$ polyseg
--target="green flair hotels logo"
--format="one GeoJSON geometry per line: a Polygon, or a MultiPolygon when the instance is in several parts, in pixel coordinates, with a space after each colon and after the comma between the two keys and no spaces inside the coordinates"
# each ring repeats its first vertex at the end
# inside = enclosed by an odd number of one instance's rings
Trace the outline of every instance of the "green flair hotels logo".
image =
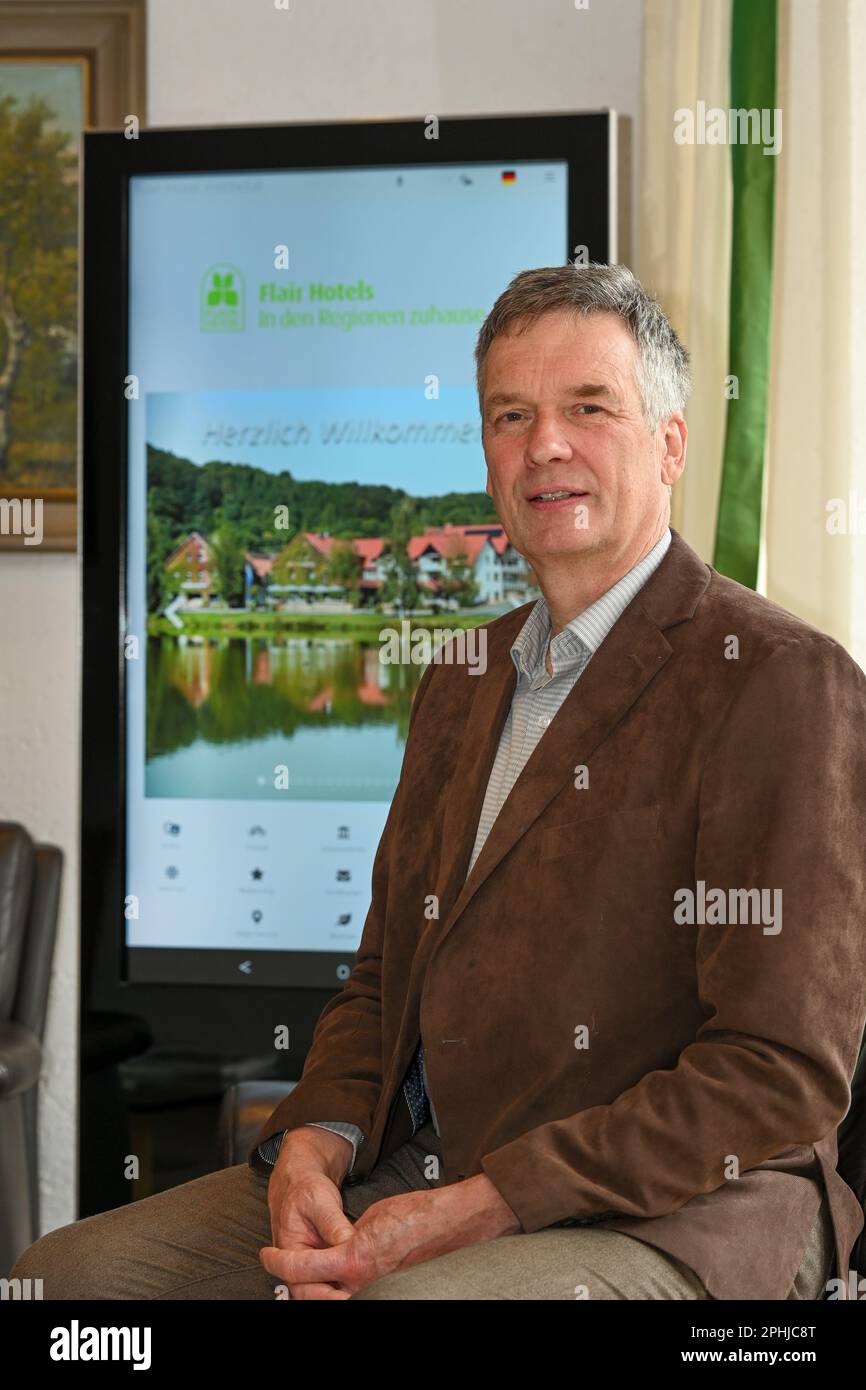
{"type": "Polygon", "coordinates": [[[202,332],[227,332],[242,331],[244,327],[244,285],[242,273],[235,265],[228,263],[214,263],[206,269],[201,280],[200,307],[200,327],[202,332]]]}

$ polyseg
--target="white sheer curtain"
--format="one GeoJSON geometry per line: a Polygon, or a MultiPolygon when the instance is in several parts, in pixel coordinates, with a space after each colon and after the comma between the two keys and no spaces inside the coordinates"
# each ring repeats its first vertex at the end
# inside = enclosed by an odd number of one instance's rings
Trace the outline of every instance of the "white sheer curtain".
{"type": "Polygon", "coordinates": [[[777,104],[783,111],[783,143],[777,172],[772,355],[766,525],[766,595],[834,637],[866,668],[866,534],[828,534],[826,505],[833,498],[843,498],[847,509],[852,490],[866,508],[866,4],[859,0],[779,0],[777,104]]]}
{"type": "MultiPolygon", "coordinates": [[[[866,535],[828,535],[826,503],[835,498],[866,502],[866,0],[778,0],[776,105],[782,110],[782,147],[777,159],[770,391],[760,592],[837,638],[866,669],[866,535]]],[[[690,432],[686,471],[673,493],[673,523],[706,561],[712,562],[723,452],[729,316],[731,199],[729,147],[674,143],[674,110],[698,103],[729,109],[730,0],[645,0],[641,127],[641,182],[635,273],[660,299],[693,356],[695,387],[687,415],[690,432]]]]}
{"type": "Polygon", "coordinates": [[[635,274],[658,298],[691,353],[694,387],[686,415],[689,431],[686,470],[672,494],[672,523],[707,562],[712,563],[724,443],[725,415],[724,379],[727,374],[732,192],[728,146],[678,145],[674,140],[675,112],[682,107],[695,112],[697,100],[728,110],[731,0],[645,0],[640,133],[641,165],[635,274]]]}

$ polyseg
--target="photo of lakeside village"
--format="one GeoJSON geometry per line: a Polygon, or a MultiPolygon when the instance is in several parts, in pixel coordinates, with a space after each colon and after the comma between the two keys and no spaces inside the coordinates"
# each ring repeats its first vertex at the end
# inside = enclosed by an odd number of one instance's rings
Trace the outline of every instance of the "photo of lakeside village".
{"type": "Polygon", "coordinates": [[[471,629],[539,596],[532,569],[511,544],[485,491],[419,497],[382,485],[298,479],[244,464],[215,461],[200,465],[149,445],[147,485],[147,653],[146,788],[148,796],[287,798],[287,791],[273,785],[275,765],[289,766],[288,799],[387,801],[396,787],[414,691],[426,663],[449,638],[476,674],[483,674],[471,629]]]}
{"type": "Polygon", "coordinates": [[[150,632],[206,631],[211,616],[214,631],[287,631],[299,623],[306,630],[349,615],[376,620],[383,615],[409,615],[421,619],[449,613],[473,625],[527,602],[538,594],[532,569],[511,544],[486,493],[451,494],[420,499],[388,487],[294,481],[290,473],[273,474],[245,465],[215,463],[195,466],[160,450],[148,451],[148,607],[150,632]]]}

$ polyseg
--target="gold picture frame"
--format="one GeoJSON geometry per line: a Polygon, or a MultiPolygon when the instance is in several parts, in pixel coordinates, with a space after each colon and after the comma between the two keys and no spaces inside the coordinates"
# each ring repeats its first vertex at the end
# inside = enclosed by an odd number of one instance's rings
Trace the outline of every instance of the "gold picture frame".
{"type": "Polygon", "coordinates": [[[78,172],[82,130],[122,129],[126,116],[135,115],[145,125],[145,0],[0,0],[0,131],[4,136],[6,176],[0,179],[0,550],[75,551],[77,543],[78,484],[80,477],[79,245],[78,172]],[[48,181],[38,208],[28,205],[29,181],[15,179],[15,169],[27,170],[24,142],[36,152],[41,177],[48,181]],[[16,227],[28,250],[16,258],[13,242],[16,227]],[[49,243],[40,247],[32,229],[44,225],[49,243]],[[15,433],[24,419],[32,433],[22,441],[15,433]],[[44,292],[31,287],[48,278],[44,292]]]}

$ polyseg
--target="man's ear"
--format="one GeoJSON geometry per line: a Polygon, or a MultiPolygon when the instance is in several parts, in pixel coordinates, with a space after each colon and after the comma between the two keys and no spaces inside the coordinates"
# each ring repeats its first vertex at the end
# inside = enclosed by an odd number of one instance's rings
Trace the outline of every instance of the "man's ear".
{"type": "Polygon", "coordinates": [[[677,482],[685,467],[688,429],[682,413],[676,412],[664,423],[663,431],[662,455],[660,461],[662,482],[671,485],[677,482]]]}
{"type": "Polygon", "coordinates": [[[489,496],[493,497],[493,493],[489,465],[487,468],[487,480],[485,490],[489,496]]]}

